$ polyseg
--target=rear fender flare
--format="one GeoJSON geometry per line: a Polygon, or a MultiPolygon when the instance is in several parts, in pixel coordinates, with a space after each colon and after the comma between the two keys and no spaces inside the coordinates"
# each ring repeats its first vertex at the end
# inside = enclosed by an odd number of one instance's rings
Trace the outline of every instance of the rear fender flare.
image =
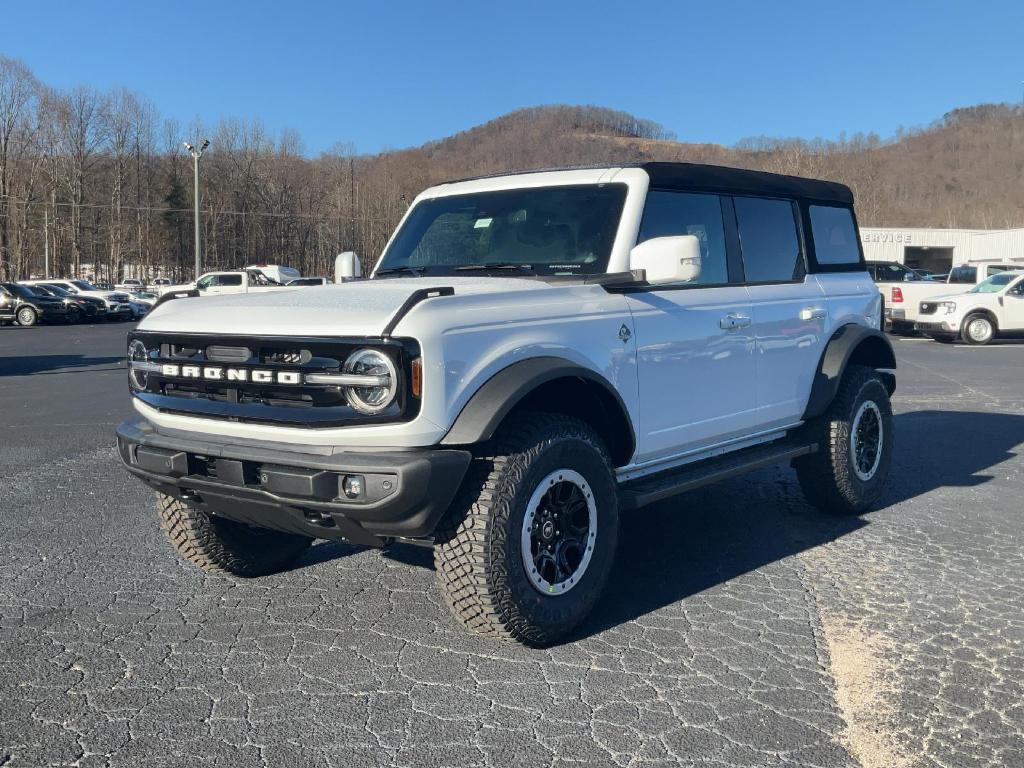
{"type": "MultiPolygon", "coordinates": [[[[823,414],[834,399],[847,366],[852,363],[884,370],[897,368],[895,355],[891,342],[880,330],[855,324],[847,324],[840,327],[829,340],[818,364],[807,405],[803,417],[805,421],[823,414]]],[[[885,374],[885,382],[890,394],[895,390],[895,377],[891,374],[885,374]]]]}

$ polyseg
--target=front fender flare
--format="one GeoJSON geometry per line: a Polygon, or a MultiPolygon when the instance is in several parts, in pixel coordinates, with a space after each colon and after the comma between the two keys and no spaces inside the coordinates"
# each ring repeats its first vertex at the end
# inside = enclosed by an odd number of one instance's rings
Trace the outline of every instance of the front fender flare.
{"type": "Polygon", "coordinates": [[[529,394],[546,383],[562,378],[578,378],[600,387],[617,403],[629,432],[630,445],[626,455],[631,455],[635,447],[635,439],[632,422],[627,408],[619,392],[599,373],[559,357],[536,357],[514,363],[499,371],[481,386],[462,409],[451,428],[440,443],[447,445],[468,445],[484,441],[492,437],[504,418],[529,394]]]}

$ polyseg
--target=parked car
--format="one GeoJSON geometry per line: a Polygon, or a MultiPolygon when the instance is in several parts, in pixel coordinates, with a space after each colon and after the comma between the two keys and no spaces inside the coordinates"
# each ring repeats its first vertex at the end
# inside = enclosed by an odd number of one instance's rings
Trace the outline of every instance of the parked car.
{"type": "Polygon", "coordinates": [[[130,320],[133,314],[128,293],[115,291],[101,290],[87,281],[81,280],[57,279],[34,279],[21,282],[30,287],[35,285],[56,286],[65,290],[74,295],[96,298],[104,302],[106,312],[101,316],[105,319],[117,321],[130,320]]]}
{"type": "Polygon", "coordinates": [[[139,319],[144,316],[149,312],[159,299],[159,297],[155,292],[141,291],[135,291],[130,294],[130,302],[132,306],[134,319],[139,319]]]}
{"type": "Polygon", "coordinates": [[[62,299],[35,293],[29,287],[13,282],[1,282],[0,287],[0,325],[13,320],[23,326],[32,326],[40,322],[65,321],[68,310],[62,299]]]}
{"type": "Polygon", "coordinates": [[[195,282],[162,287],[160,291],[161,295],[173,291],[198,291],[202,296],[239,293],[254,291],[280,290],[285,287],[287,282],[301,277],[300,271],[292,268],[276,265],[253,265],[241,270],[219,271],[205,273],[195,282]]]}
{"type": "Polygon", "coordinates": [[[946,283],[923,279],[917,272],[897,262],[875,262],[865,262],[869,273],[879,286],[885,301],[885,317],[887,329],[899,332],[913,331],[916,323],[919,319],[919,307],[921,302],[950,292],[955,284],[974,285],[990,276],[1002,271],[1019,267],[1011,262],[984,262],[970,263],[953,268],[949,274],[946,283]]]}
{"type": "Polygon", "coordinates": [[[128,470],[155,489],[162,526],[181,557],[210,572],[256,576],[286,568],[319,537],[381,548],[400,540],[432,546],[440,589],[458,621],[483,635],[545,646],[565,636],[592,610],[613,568],[620,515],[707,483],[776,463],[792,465],[808,499],[825,512],[859,514],[880,498],[889,469],[895,428],[889,398],[895,387],[893,348],[881,329],[881,295],[865,271],[849,188],[836,183],[685,163],[650,163],[635,167],[550,171],[449,183],[421,192],[407,212],[370,278],[304,291],[166,299],[128,336],[129,380],[137,417],[118,426],[119,452],[128,470]]]}
{"type": "Polygon", "coordinates": [[[116,285],[114,289],[130,292],[145,290],[147,286],[145,280],[134,278],[125,278],[121,283],[116,285]]]}
{"type": "Polygon", "coordinates": [[[316,286],[324,285],[328,285],[332,283],[332,281],[324,277],[303,277],[291,280],[285,284],[289,287],[316,286]]]}
{"type": "Polygon", "coordinates": [[[154,288],[158,289],[166,287],[171,286],[173,281],[168,278],[161,277],[159,278],[155,278],[152,282],[154,288]]]}
{"type": "Polygon", "coordinates": [[[52,286],[41,284],[34,284],[29,287],[35,293],[61,299],[68,309],[67,318],[69,322],[80,322],[94,320],[106,313],[106,305],[103,300],[89,296],[75,295],[57,286],[52,286]]]}
{"type": "Polygon", "coordinates": [[[971,345],[984,345],[1001,336],[1015,336],[1024,334],[1024,270],[1000,271],[964,293],[945,295],[921,302],[919,320],[915,326],[918,331],[938,341],[949,342],[959,339],[971,345]]]}

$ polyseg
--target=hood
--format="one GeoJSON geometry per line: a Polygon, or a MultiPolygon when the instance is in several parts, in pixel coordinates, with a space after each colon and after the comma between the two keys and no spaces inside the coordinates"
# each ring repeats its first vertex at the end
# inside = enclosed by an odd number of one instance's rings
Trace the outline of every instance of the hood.
{"type": "Polygon", "coordinates": [[[993,296],[998,294],[976,294],[970,293],[971,287],[957,293],[949,293],[927,298],[922,300],[923,302],[934,303],[946,301],[972,301],[985,296],[993,296]]]}
{"type": "Polygon", "coordinates": [[[314,290],[302,287],[281,290],[197,297],[170,300],[155,308],[140,326],[138,330],[235,335],[292,336],[379,336],[395,314],[415,291],[426,288],[451,286],[457,295],[545,290],[550,287],[543,281],[504,277],[393,278],[366,280],[320,287],[314,290]]]}

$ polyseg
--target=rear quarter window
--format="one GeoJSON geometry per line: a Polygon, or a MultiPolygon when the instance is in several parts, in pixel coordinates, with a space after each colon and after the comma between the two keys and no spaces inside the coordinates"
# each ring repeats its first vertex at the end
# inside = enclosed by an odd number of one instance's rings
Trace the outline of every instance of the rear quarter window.
{"type": "Polygon", "coordinates": [[[831,206],[809,205],[809,213],[816,260],[819,265],[830,266],[859,266],[861,262],[861,255],[852,213],[848,208],[831,206]]]}

